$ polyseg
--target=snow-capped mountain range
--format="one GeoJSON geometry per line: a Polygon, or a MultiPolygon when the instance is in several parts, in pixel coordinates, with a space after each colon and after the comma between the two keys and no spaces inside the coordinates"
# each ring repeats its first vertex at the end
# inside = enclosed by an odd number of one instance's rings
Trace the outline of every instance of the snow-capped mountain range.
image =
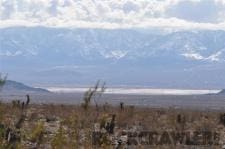
{"type": "Polygon", "coordinates": [[[21,56],[25,57],[34,56],[39,56],[43,54],[49,53],[52,55],[62,54],[69,57],[77,56],[88,60],[98,58],[116,60],[125,58],[130,59],[135,59],[149,57],[159,56],[172,53],[185,59],[208,61],[225,61],[224,55],[225,49],[225,31],[209,31],[177,32],[164,35],[159,35],[132,30],[119,29],[115,30],[93,29],[68,29],[40,28],[13,28],[1,29],[1,37],[0,35],[1,48],[0,55],[10,57],[21,56]]]}
{"type": "Polygon", "coordinates": [[[0,28],[0,65],[1,71],[6,72],[15,80],[37,84],[64,84],[68,83],[83,84],[89,83],[98,79],[102,79],[114,84],[134,84],[147,85],[159,87],[193,87],[193,86],[206,88],[211,87],[220,87],[225,86],[225,77],[221,76],[225,74],[224,63],[225,65],[225,31],[218,30],[216,31],[209,30],[187,31],[183,31],[168,33],[157,33],[146,30],[132,29],[82,29],[78,28],[74,29],[36,27],[35,27],[14,27],[10,28],[0,28]]]}

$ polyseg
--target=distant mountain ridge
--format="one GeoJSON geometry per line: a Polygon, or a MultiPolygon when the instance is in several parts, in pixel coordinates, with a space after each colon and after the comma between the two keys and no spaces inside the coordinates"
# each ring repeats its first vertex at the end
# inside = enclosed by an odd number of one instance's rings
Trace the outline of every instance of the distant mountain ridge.
{"type": "Polygon", "coordinates": [[[22,83],[10,80],[7,80],[4,85],[3,88],[3,92],[34,92],[41,93],[39,92],[44,93],[48,93],[49,91],[45,89],[40,88],[36,88],[28,86],[22,83]]]}
{"type": "Polygon", "coordinates": [[[97,61],[111,63],[117,61],[135,60],[140,62],[140,59],[159,58],[161,57],[166,58],[177,58],[185,60],[209,61],[225,61],[225,31],[211,31],[207,30],[195,31],[183,31],[164,34],[159,34],[145,33],[136,30],[122,29],[109,30],[105,29],[58,29],[39,27],[28,28],[22,27],[18,27],[16,28],[10,28],[0,29],[1,34],[0,39],[1,45],[0,56],[13,57],[15,58],[24,57],[25,59],[29,57],[33,58],[41,56],[43,60],[49,60],[50,57],[53,62],[54,58],[66,57],[68,62],[75,58],[77,62],[84,63],[90,61],[95,62],[97,61]]]}
{"type": "Polygon", "coordinates": [[[9,74],[13,80],[21,80],[22,82],[43,85],[86,85],[95,83],[96,80],[101,79],[112,85],[137,85],[150,86],[156,88],[208,88],[223,88],[225,80],[225,31],[219,30],[210,30],[182,31],[159,34],[153,33],[147,30],[142,31],[133,29],[104,29],[72,28],[68,29],[62,28],[30,27],[13,27],[9,28],[0,28],[0,61],[1,71],[9,74]]]}

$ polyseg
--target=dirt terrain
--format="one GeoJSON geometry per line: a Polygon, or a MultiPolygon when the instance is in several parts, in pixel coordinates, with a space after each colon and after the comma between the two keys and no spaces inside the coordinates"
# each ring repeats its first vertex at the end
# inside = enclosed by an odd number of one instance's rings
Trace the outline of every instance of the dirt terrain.
{"type": "MultiPolygon", "coordinates": [[[[115,106],[117,105],[121,102],[125,103],[127,105],[131,105],[143,107],[164,108],[172,107],[174,108],[178,108],[197,109],[206,110],[204,109],[211,110],[224,110],[225,112],[225,96],[224,94],[220,95],[213,94],[209,95],[132,95],[110,94],[103,94],[101,98],[97,99],[96,103],[97,102],[102,105],[106,103],[108,103],[115,106]]],[[[44,103],[49,104],[53,103],[55,104],[78,105],[82,103],[83,101],[83,93],[31,93],[32,101],[32,103],[35,103],[39,104],[44,103]]],[[[13,100],[21,99],[22,100],[26,100],[26,91],[24,94],[23,92],[19,94],[11,93],[6,93],[8,94],[2,93],[0,95],[0,100],[6,102],[10,102],[13,100]]]]}

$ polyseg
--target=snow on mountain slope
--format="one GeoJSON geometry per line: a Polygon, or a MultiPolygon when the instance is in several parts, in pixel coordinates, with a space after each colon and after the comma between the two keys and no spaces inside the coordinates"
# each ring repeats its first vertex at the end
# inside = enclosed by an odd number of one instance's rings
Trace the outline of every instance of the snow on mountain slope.
{"type": "Polygon", "coordinates": [[[225,55],[225,49],[221,49],[221,50],[214,51],[216,52],[211,54],[210,55],[205,57],[198,53],[195,53],[195,51],[189,51],[189,53],[182,53],[184,54],[181,54],[187,58],[194,60],[201,60],[205,61],[218,62],[223,62],[225,61],[224,57],[225,57],[224,53],[225,55]]]}
{"type": "Polygon", "coordinates": [[[166,55],[174,56],[174,54],[178,56],[183,56],[184,58],[196,60],[221,61],[225,59],[223,56],[218,56],[223,53],[223,48],[225,48],[225,31],[210,31],[188,32],[177,32],[165,35],[146,34],[133,30],[111,30],[89,29],[76,29],[72,30],[66,29],[36,28],[10,28],[6,29],[1,29],[0,43],[1,42],[0,56],[31,56],[52,55],[50,56],[64,55],[68,57],[78,57],[86,59],[97,59],[101,58],[106,59],[137,58],[166,55]]]}

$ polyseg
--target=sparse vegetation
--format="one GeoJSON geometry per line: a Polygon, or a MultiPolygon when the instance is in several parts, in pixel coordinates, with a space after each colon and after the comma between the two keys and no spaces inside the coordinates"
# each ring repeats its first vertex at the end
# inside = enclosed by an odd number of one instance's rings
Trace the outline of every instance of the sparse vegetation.
{"type": "MultiPolygon", "coordinates": [[[[107,103],[100,105],[97,101],[102,95],[105,89],[105,85],[98,82],[95,86],[91,88],[85,93],[82,106],[78,105],[31,104],[31,97],[26,95],[26,101],[16,100],[9,103],[0,103],[0,149],[39,148],[67,149],[82,148],[104,148],[106,149],[115,148],[119,149],[134,145],[135,148],[141,148],[146,147],[145,144],[132,144],[132,140],[129,139],[129,133],[133,132],[141,136],[142,132],[151,131],[155,131],[169,138],[166,139],[175,137],[175,134],[166,134],[165,131],[174,132],[192,132],[196,131],[211,132],[219,132],[223,140],[225,135],[224,114],[222,111],[198,111],[179,109],[168,108],[168,109],[151,108],[137,107],[129,105],[125,105],[122,101],[118,106],[113,106],[107,103]]],[[[223,141],[221,141],[217,144],[210,144],[210,147],[215,149],[219,148],[223,145],[223,141]]],[[[174,148],[178,144],[165,146],[162,148],[174,148]]],[[[197,140],[189,140],[185,143],[198,143],[197,140]]],[[[162,145],[165,140],[158,138],[160,140],[158,145],[162,145]]],[[[156,145],[152,148],[157,148],[163,147],[156,145]]],[[[178,148],[183,148],[178,145],[178,148]]]]}
{"type": "MultiPolygon", "coordinates": [[[[1,110],[4,114],[1,120],[0,127],[0,142],[2,148],[13,147],[17,148],[21,147],[28,148],[34,147],[39,148],[43,148],[48,147],[57,149],[60,148],[78,148],[83,146],[85,148],[93,148],[93,140],[92,136],[93,132],[102,132],[101,137],[98,143],[98,148],[112,148],[116,146],[116,144],[120,146],[124,146],[128,145],[126,140],[127,136],[123,132],[128,132],[155,131],[161,132],[166,131],[198,131],[202,130],[206,131],[219,132],[224,136],[225,128],[220,118],[221,112],[217,111],[213,111],[209,112],[201,111],[176,110],[172,109],[157,109],[147,108],[131,107],[127,106],[123,111],[119,110],[121,106],[116,107],[108,105],[107,111],[103,110],[103,106],[99,105],[99,111],[96,110],[95,106],[89,106],[89,111],[91,114],[87,115],[81,106],[63,105],[39,105],[30,105],[22,121],[22,125],[16,128],[16,124],[20,121],[21,116],[17,113],[22,110],[14,107],[11,104],[3,103],[1,105],[1,110]],[[99,114],[98,118],[94,117],[97,113],[99,114]],[[49,117],[49,113],[52,113],[51,118],[49,117]],[[58,112],[52,112],[56,110],[58,112]]],[[[222,144],[218,146],[212,146],[215,148],[219,148],[222,144]]]]}

